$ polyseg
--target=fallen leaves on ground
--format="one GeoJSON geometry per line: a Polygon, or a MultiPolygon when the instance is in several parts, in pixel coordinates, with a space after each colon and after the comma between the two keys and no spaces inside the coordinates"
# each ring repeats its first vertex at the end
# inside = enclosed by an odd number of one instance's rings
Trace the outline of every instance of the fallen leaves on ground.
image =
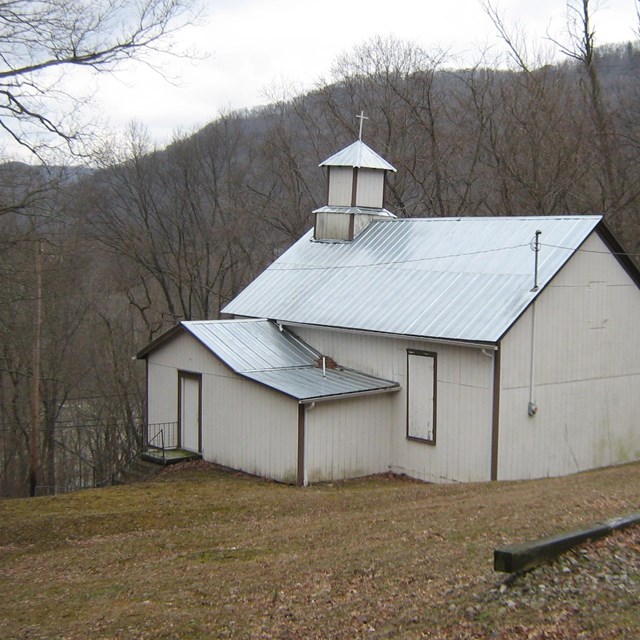
{"type": "Polygon", "coordinates": [[[146,638],[349,639],[353,638],[547,640],[640,637],[638,578],[638,532],[633,528],[564,555],[559,561],[510,580],[492,570],[493,548],[566,531],[638,510],[640,465],[634,464],[557,479],[524,482],[459,485],[430,485],[388,476],[313,486],[301,489],[223,471],[201,462],[181,465],[150,483],[34,499],[0,501],[0,638],[146,638]]]}

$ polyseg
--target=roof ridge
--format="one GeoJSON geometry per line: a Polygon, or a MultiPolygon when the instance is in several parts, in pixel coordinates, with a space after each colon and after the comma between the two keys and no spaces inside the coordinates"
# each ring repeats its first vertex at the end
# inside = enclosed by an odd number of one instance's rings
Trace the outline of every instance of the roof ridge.
{"type": "Polygon", "coordinates": [[[604,214],[568,214],[556,215],[551,214],[547,215],[520,215],[498,216],[444,216],[422,217],[395,217],[393,221],[400,222],[423,222],[482,221],[492,220],[499,221],[546,220],[577,220],[604,219],[604,214]]]}

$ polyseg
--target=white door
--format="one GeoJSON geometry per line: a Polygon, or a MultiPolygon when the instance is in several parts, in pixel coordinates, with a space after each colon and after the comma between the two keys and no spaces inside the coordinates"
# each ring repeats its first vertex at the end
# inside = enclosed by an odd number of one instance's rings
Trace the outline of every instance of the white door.
{"type": "Polygon", "coordinates": [[[180,428],[180,444],[181,448],[196,452],[200,452],[201,441],[200,426],[201,405],[200,400],[201,377],[197,375],[180,372],[179,377],[179,387],[180,391],[179,396],[180,406],[179,410],[180,428]]]}

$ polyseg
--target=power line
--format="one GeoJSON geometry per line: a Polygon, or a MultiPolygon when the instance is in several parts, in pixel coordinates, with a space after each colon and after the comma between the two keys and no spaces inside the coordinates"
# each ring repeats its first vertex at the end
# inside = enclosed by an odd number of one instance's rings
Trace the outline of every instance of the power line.
{"type": "MultiPolygon", "coordinates": [[[[39,433],[48,433],[66,430],[86,430],[107,429],[115,427],[126,428],[128,422],[124,420],[120,422],[83,423],[79,424],[57,423],[52,429],[42,425],[39,429],[39,433]]],[[[0,428],[0,433],[12,433],[19,432],[26,436],[29,427],[21,427],[17,425],[14,427],[4,427],[0,428]]],[[[137,428],[140,424],[134,422],[133,426],[137,428]]]]}
{"type": "MultiPolygon", "coordinates": [[[[530,246],[530,243],[520,244],[475,251],[448,254],[415,258],[404,260],[395,260],[365,263],[334,265],[305,265],[297,263],[282,263],[279,267],[277,262],[268,267],[268,271],[310,271],[337,270],[401,265],[477,255],[500,252],[530,246]]],[[[547,247],[575,252],[579,252],[629,257],[634,258],[640,258],[640,253],[635,253],[594,250],[556,245],[540,242],[540,248],[547,247]]]]}
{"type": "Polygon", "coordinates": [[[605,255],[609,255],[640,258],[640,253],[615,252],[613,251],[603,251],[590,249],[576,248],[568,247],[560,245],[554,245],[545,243],[541,243],[542,246],[547,246],[553,248],[566,250],[576,252],[589,253],[605,255]]]}
{"type": "Polygon", "coordinates": [[[326,270],[353,268],[374,267],[400,265],[437,260],[500,252],[529,246],[529,243],[525,243],[509,246],[489,249],[436,256],[423,257],[404,260],[397,260],[368,263],[337,265],[302,265],[296,266],[297,263],[284,263],[285,268],[278,267],[276,262],[267,270],[273,271],[278,270],[283,271],[326,270]]]}

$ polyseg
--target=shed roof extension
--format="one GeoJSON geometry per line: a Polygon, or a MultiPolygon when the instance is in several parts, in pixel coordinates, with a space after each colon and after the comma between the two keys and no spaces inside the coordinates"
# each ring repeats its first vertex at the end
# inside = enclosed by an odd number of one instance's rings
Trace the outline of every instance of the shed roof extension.
{"type": "Polygon", "coordinates": [[[321,355],[286,329],[281,329],[274,323],[268,320],[218,320],[214,321],[185,321],[181,322],[140,352],[137,357],[143,358],[178,331],[185,330],[193,336],[232,370],[239,375],[281,392],[303,403],[399,390],[398,382],[385,380],[343,367],[322,369],[318,364],[321,355]]]}
{"type": "Polygon", "coordinates": [[[393,219],[375,221],[350,243],[315,243],[311,230],[268,268],[222,311],[239,316],[269,318],[286,323],[297,323],[463,342],[496,343],[600,223],[603,216],[555,216],[471,218],[393,219]],[[537,230],[541,230],[538,273],[539,290],[533,291],[535,255],[531,246],[537,230]]]}

